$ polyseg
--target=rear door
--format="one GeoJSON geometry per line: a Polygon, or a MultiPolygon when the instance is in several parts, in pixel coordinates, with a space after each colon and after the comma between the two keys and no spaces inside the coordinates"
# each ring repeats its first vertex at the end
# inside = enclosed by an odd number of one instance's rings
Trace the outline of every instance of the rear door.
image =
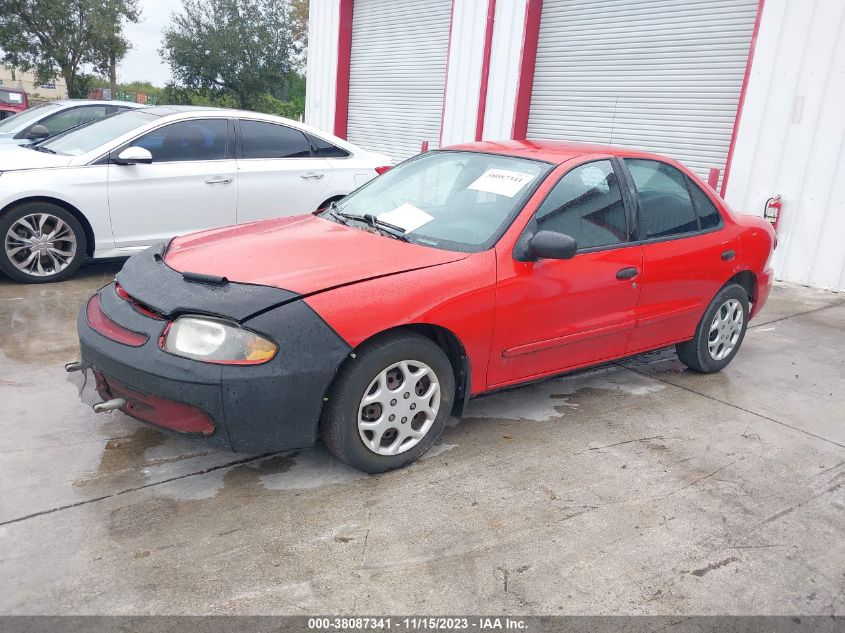
{"type": "Polygon", "coordinates": [[[694,182],[672,165],[658,160],[627,158],[623,160],[627,176],[638,200],[639,228],[643,246],[643,264],[642,289],[637,310],[637,323],[630,339],[627,352],[632,353],[674,343],[691,338],[706,307],[718,290],[735,273],[739,250],[738,237],[726,227],[712,199],[694,182]]]}
{"type": "Polygon", "coordinates": [[[257,120],[241,119],[239,125],[238,169],[239,177],[239,192],[237,208],[237,219],[239,223],[312,212],[324,201],[323,195],[330,182],[332,173],[328,159],[314,155],[314,149],[308,137],[301,131],[289,126],[257,120]]]}
{"type": "Polygon", "coordinates": [[[110,212],[116,245],[120,247],[146,245],[166,241],[174,236],[235,223],[237,202],[237,174],[234,156],[232,122],[224,117],[174,122],[156,129],[112,152],[112,160],[108,167],[108,191],[110,212]],[[115,164],[114,159],[127,146],[138,146],[149,150],[154,158],[151,164],[125,165],[115,164]]]}

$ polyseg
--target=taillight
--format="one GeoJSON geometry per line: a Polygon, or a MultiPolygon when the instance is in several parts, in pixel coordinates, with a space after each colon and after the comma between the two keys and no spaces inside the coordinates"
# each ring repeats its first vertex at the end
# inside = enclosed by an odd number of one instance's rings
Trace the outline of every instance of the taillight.
{"type": "Polygon", "coordinates": [[[378,175],[381,175],[385,173],[390,170],[393,166],[379,166],[381,167],[376,167],[375,170],[378,175]]]}
{"type": "Polygon", "coordinates": [[[103,312],[100,301],[99,292],[90,298],[86,308],[86,315],[88,323],[92,329],[109,339],[132,347],[139,347],[145,344],[148,339],[148,335],[127,329],[113,321],[103,312]]]}

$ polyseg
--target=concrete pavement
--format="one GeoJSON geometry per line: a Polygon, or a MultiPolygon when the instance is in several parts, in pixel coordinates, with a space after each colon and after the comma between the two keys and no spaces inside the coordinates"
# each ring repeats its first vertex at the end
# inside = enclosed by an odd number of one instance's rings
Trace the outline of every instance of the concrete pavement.
{"type": "Polygon", "coordinates": [[[77,359],[74,316],[84,297],[116,273],[117,265],[95,265],[65,284],[23,286],[0,280],[0,421],[0,614],[308,614],[312,613],[715,614],[845,614],[845,296],[780,285],[748,334],[737,359],[721,374],[702,376],[684,370],[671,351],[653,353],[586,372],[477,399],[423,460],[401,471],[370,477],[340,464],[321,447],[262,458],[216,450],[162,433],[118,414],[95,416],[64,379],[63,363],[77,359]]]}

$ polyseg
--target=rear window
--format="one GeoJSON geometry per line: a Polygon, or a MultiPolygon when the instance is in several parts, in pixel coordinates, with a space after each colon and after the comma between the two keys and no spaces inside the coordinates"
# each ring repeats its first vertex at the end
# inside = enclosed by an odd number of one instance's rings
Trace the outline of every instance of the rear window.
{"type": "Polygon", "coordinates": [[[0,101],[15,105],[22,105],[24,102],[24,97],[20,92],[0,89],[0,101]]]}

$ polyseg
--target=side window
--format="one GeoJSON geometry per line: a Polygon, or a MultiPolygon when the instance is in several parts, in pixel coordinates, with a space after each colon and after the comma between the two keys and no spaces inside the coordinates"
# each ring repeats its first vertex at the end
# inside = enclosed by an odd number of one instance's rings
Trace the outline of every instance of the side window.
{"type": "Polygon", "coordinates": [[[66,110],[48,118],[41,122],[50,132],[53,135],[63,132],[69,129],[97,119],[104,118],[106,111],[106,106],[88,106],[86,107],[79,107],[66,110]]]}
{"type": "Polygon", "coordinates": [[[301,131],[282,125],[257,121],[241,120],[240,124],[243,152],[243,158],[248,159],[294,158],[306,158],[311,156],[311,147],[309,142],[301,131]]]}
{"type": "Polygon", "coordinates": [[[318,156],[328,158],[343,158],[349,156],[349,152],[338,147],[319,137],[308,135],[314,145],[318,156]]]}
{"type": "Polygon", "coordinates": [[[538,209],[535,217],[539,230],[549,230],[567,234],[575,239],[580,249],[612,245],[627,242],[629,238],[627,221],[619,184],[611,162],[607,160],[600,160],[575,167],[561,178],[538,209]]]}
{"type": "Polygon", "coordinates": [[[701,230],[704,230],[718,227],[721,221],[721,217],[718,210],[712,201],[702,189],[698,185],[688,178],[687,179],[689,187],[698,216],[701,230]]]}
{"type": "Polygon", "coordinates": [[[227,119],[208,119],[178,122],[159,128],[132,142],[131,145],[142,147],[150,151],[154,162],[173,162],[223,160],[227,158],[228,123],[227,119]]]}
{"type": "Polygon", "coordinates": [[[624,159],[630,172],[637,190],[642,218],[644,225],[645,239],[671,236],[698,231],[698,223],[695,211],[687,189],[684,175],[677,169],[665,163],[643,159],[624,159]]]}

